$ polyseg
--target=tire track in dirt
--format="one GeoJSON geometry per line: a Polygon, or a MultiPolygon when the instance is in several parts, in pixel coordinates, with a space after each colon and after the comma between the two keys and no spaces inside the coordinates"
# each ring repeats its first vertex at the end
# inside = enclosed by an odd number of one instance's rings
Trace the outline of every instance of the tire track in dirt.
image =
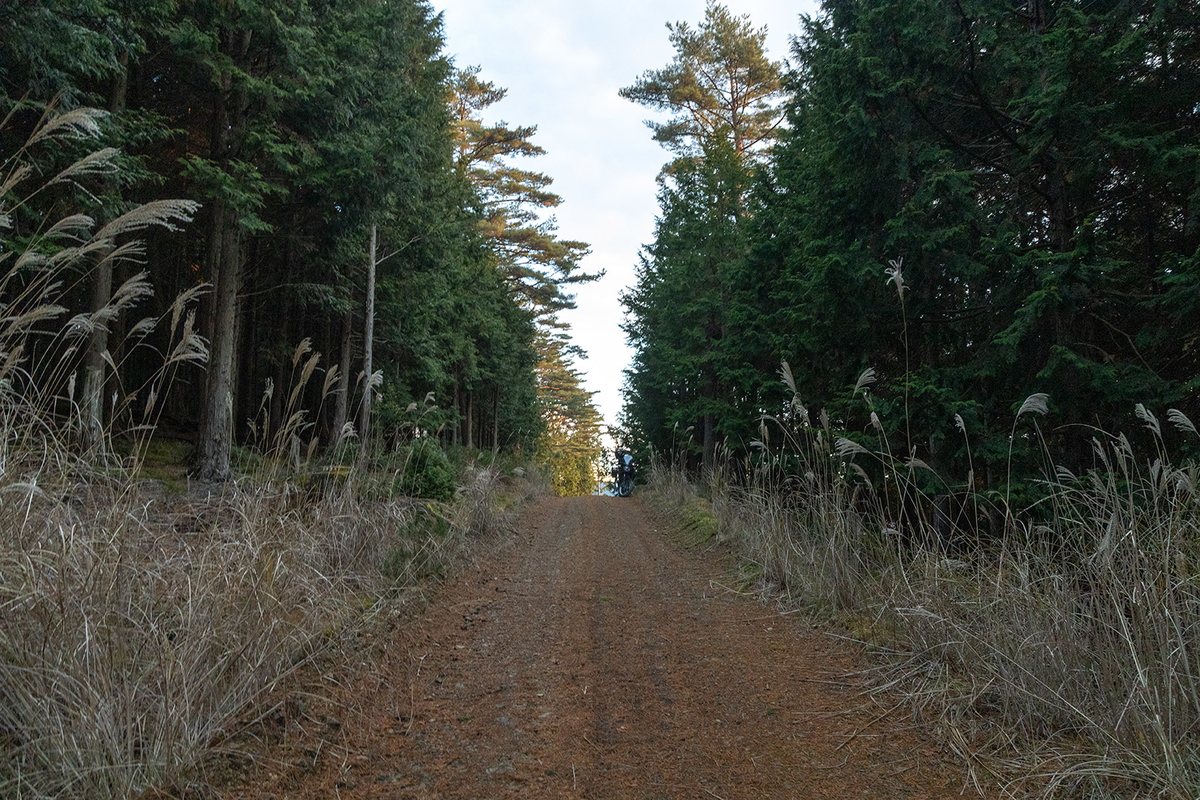
{"type": "Polygon", "coordinates": [[[963,791],[964,770],[929,741],[845,684],[842,677],[854,668],[854,655],[829,638],[726,587],[728,564],[669,543],[636,499],[574,498],[543,500],[525,514],[520,542],[445,588],[419,621],[329,693],[342,712],[334,736],[320,713],[294,722],[290,747],[261,785],[229,790],[228,797],[453,798],[549,797],[580,798],[950,798],[963,791]]]}

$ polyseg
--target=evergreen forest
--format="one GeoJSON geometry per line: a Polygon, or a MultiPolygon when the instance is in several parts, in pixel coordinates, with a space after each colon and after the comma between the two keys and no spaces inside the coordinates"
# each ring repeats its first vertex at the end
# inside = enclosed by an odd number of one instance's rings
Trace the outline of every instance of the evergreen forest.
{"type": "Polygon", "coordinates": [[[1200,14],[1191,2],[944,2],[827,0],[816,18],[803,18],[786,64],[767,59],[764,30],[712,2],[700,25],[668,24],[675,60],[624,88],[623,96],[658,113],[651,132],[671,156],[661,172],[657,228],[624,299],[634,356],[626,401],[627,434],[646,448],[683,453],[692,467],[714,464],[724,452],[738,457],[779,451],[780,427],[817,425],[818,413],[858,445],[887,438],[893,451],[958,485],[994,490],[1016,475],[1017,490],[1044,473],[1043,448],[1076,474],[1094,463],[1093,436],[1146,434],[1137,409],[1161,416],[1171,407],[1195,416],[1200,382],[1200,14]],[[1046,423],[1013,436],[1013,417],[1031,395],[1045,396],[1046,423]]]}
{"type": "Polygon", "coordinates": [[[558,313],[573,307],[573,286],[596,278],[579,269],[588,245],[561,237],[547,212],[560,203],[549,177],[525,166],[542,151],[533,140],[537,129],[492,122],[487,108],[506,95],[474,66],[453,64],[443,52],[442,17],[425,1],[42,0],[0,4],[0,144],[6,181],[0,256],[8,273],[2,296],[9,313],[35,294],[53,308],[12,337],[24,366],[9,375],[9,390],[36,400],[37,413],[72,429],[72,445],[100,460],[141,429],[192,442],[191,474],[220,482],[236,475],[247,451],[299,451],[306,457],[345,451],[385,452],[420,436],[435,435],[444,447],[540,454],[547,462],[560,446],[543,420],[545,364],[560,364],[556,395],[569,394],[584,423],[566,426],[585,460],[597,457],[597,417],[562,338],[558,313]],[[63,219],[88,219],[99,232],[139,208],[161,212],[134,232],[113,226],[105,244],[50,280],[29,269],[21,254],[52,255],[80,244],[85,232],[55,227],[63,219]],[[163,366],[185,341],[189,356],[163,366]],[[121,256],[136,236],[138,253],[121,256]],[[67,319],[79,323],[63,338],[67,319]]]}

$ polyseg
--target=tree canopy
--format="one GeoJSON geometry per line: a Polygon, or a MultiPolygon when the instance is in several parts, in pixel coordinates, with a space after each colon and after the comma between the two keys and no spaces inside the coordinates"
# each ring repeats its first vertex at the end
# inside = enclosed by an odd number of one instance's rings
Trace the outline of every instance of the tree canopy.
{"type": "MultiPolygon", "coordinates": [[[[787,123],[775,129],[779,139],[737,178],[712,132],[729,126],[705,124],[695,64],[736,63],[732,51],[703,43],[711,40],[681,23],[669,27],[680,54],[669,68],[648,73],[623,95],[656,108],[682,112],[653,131],[674,153],[660,194],[661,216],[626,302],[634,356],[626,412],[649,443],[666,448],[688,427],[742,450],[761,419],[782,416],[792,395],[776,383],[780,362],[789,362],[799,394],[852,436],[872,432],[871,412],[905,449],[941,472],[993,485],[1002,478],[1011,451],[1019,472],[1040,469],[1036,440],[1010,439],[1014,412],[1028,395],[1045,392],[1056,425],[1044,434],[1070,469],[1086,467],[1092,457],[1089,430],[1137,432],[1135,407],[1195,409],[1200,373],[1194,334],[1200,245],[1196,87],[1200,86],[1200,23],[1190,3],[933,3],[828,1],[793,41],[791,71],[782,79],[787,123]],[[722,180],[746,188],[736,212],[719,212],[722,180]],[[860,375],[873,369],[864,404],[860,375]]],[[[720,9],[710,3],[702,30],[715,29],[720,9]]]]}
{"type": "MultiPolygon", "coordinates": [[[[179,369],[161,411],[163,426],[197,438],[196,468],[206,478],[228,478],[234,445],[301,430],[304,447],[325,447],[356,433],[365,398],[377,398],[373,438],[382,444],[413,428],[409,409],[416,402],[423,430],[440,431],[446,441],[475,447],[534,446],[541,433],[534,323],[572,305],[566,287],[588,279],[578,265],[588,246],[561,238],[545,212],[560,203],[546,175],[514,167],[509,158],[542,152],[528,141],[535,129],[484,124],[479,114],[504,93],[479,80],[477,69],[456,70],[443,52],[442,18],[425,0],[305,0],[162,0],[54,0],[0,5],[0,153],[15,153],[46,110],[53,115],[85,105],[106,109],[106,141],[124,154],[115,172],[42,193],[18,214],[0,242],[0,254],[27,240],[50,215],[85,210],[105,221],[131,205],[167,197],[199,201],[195,223],[174,234],[151,232],[145,267],[156,294],[113,320],[61,374],[83,373],[93,421],[118,430],[112,397],[137,396],[156,370],[150,348],[124,350],[142,315],[162,315],[182,292],[202,298],[196,326],[208,345],[208,364],[179,369]],[[319,353],[312,370],[299,370],[297,353],[319,353]]],[[[65,300],[82,312],[130,275],[119,265],[114,274],[90,274],[65,300]]],[[[38,153],[37,169],[48,175],[79,154],[69,146],[38,153]]]]}
{"type": "Polygon", "coordinates": [[[709,0],[704,19],[695,29],[686,22],[667,23],[670,43],[675,49],[675,59],[664,68],[646,71],[634,84],[619,91],[622,97],[654,110],[674,114],[667,122],[647,121],[657,141],[680,155],[701,153],[705,144],[721,139],[728,140],[740,158],[759,152],[773,137],[781,116],[775,105],[780,86],[780,64],[767,59],[763,48],[767,28],[754,29],[747,16],[734,16],[727,7],[709,0]]]}
{"type": "Polygon", "coordinates": [[[539,359],[537,368],[539,401],[545,426],[538,448],[538,460],[547,471],[556,494],[564,496],[592,494],[595,488],[596,470],[602,455],[601,433],[602,417],[593,402],[594,393],[582,388],[582,373],[575,366],[574,359],[582,355],[576,346],[571,345],[565,331],[550,328],[539,331],[536,343],[539,359]]]}
{"type": "Polygon", "coordinates": [[[510,127],[504,122],[489,124],[483,120],[483,111],[506,96],[507,91],[479,78],[480,67],[455,69],[451,83],[450,105],[454,116],[456,171],[476,188],[483,205],[482,231],[493,246],[510,289],[523,305],[540,319],[574,307],[574,297],[566,292],[566,287],[599,279],[600,275],[580,272],[580,260],[589,253],[587,243],[558,238],[555,218],[543,218],[542,213],[561,204],[563,198],[549,190],[553,180],[545,174],[521,168],[512,163],[513,157],[536,157],[546,152],[531,141],[537,127],[510,127]]]}

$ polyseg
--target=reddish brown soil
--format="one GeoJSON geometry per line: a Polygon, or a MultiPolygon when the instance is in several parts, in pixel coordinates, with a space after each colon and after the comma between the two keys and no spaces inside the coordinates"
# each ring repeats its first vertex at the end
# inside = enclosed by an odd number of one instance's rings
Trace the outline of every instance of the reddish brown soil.
{"type": "Polygon", "coordinates": [[[289,702],[245,785],[226,789],[227,798],[899,798],[951,798],[964,793],[964,768],[912,726],[865,697],[844,677],[860,666],[857,655],[834,639],[730,589],[730,564],[711,553],[685,550],[665,537],[635,498],[545,499],[526,512],[519,537],[443,588],[428,609],[363,657],[351,676],[325,675],[323,684],[289,702]]]}

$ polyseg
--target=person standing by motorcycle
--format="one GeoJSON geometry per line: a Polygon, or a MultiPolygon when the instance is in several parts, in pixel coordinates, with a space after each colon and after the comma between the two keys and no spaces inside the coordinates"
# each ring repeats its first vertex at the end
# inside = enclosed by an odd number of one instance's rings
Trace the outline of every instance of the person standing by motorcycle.
{"type": "Polygon", "coordinates": [[[627,497],[631,495],[633,486],[634,471],[633,455],[619,448],[615,450],[617,464],[613,469],[613,476],[615,480],[618,496],[627,497]]]}

